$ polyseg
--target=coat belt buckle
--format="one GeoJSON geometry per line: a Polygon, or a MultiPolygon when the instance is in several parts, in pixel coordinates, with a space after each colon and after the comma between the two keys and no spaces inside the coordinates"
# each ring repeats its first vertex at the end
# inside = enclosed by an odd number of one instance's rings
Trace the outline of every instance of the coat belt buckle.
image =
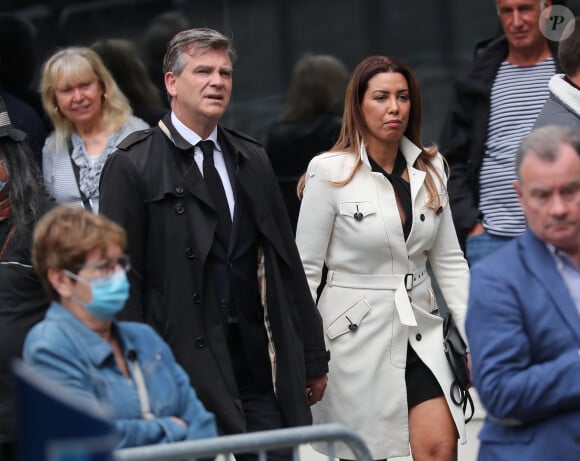
{"type": "Polygon", "coordinates": [[[414,282],[413,279],[413,273],[406,273],[404,277],[404,284],[407,291],[408,291],[412,290],[414,282]]]}

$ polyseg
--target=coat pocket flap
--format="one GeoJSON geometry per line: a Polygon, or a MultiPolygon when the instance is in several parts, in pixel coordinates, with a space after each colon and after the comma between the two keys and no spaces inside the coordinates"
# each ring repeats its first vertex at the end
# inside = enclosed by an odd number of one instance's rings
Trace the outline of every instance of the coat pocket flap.
{"type": "Polygon", "coordinates": [[[366,299],[362,298],[353,304],[337,317],[329,323],[326,333],[329,339],[334,339],[346,333],[355,333],[358,329],[364,317],[369,311],[372,308],[366,299]]]}
{"type": "Polygon", "coordinates": [[[354,201],[352,202],[342,202],[340,205],[340,214],[342,215],[354,217],[355,213],[361,213],[365,217],[372,214],[376,212],[374,203],[369,201],[354,201]]]}

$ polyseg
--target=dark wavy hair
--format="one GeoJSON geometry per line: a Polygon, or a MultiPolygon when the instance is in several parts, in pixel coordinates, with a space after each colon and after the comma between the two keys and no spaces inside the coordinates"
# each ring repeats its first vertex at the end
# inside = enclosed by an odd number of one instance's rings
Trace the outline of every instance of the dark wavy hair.
{"type": "Polygon", "coordinates": [[[42,182],[39,169],[33,159],[33,155],[25,142],[16,142],[5,136],[0,138],[0,155],[4,160],[8,173],[8,180],[5,187],[10,201],[11,212],[8,218],[15,228],[14,239],[20,238],[32,230],[43,211],[42,201],[48,199],[42,182]]]}

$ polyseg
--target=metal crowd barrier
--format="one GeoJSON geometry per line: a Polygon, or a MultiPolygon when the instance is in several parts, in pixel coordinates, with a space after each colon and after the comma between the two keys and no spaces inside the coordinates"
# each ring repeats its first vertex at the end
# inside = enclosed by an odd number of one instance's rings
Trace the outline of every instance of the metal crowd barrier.
{"type": "Polygon", "coordinates": [[[360,436],[345,426],[338,424],[315,425],[223,436],[214,438],[122,449],[115,451],[113,455],[113,461],[151,461],[192,460],[212,458],[218,455],[223,455],[226,461],[232,461],[232,453],[254,453],[258,455],[259,461],[267,461],[267,450],[279,448],[292,448],[293,461],[300,461],[299,446],[312,442],[326,442],[328,447],[328,460],[334,460],[335,445],[338,441],[348,446],[353,453],[353,459],[360,461],[373,461],[368,448],[360,436]]]}

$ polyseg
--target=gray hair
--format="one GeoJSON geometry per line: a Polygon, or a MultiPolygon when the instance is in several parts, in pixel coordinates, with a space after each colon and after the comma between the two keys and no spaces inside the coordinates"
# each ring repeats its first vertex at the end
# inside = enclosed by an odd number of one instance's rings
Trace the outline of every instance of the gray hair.
{"type": "MultiPolygon", "coordinates": [[[[542,10],[545,8],[546,4],[546,0],[540,0],[541,11],[542,10]]],[[[496,7],[496,10],[499,16],[499,11],[498,0],[493,0],[496,7]]]]}
{"type": "Polygon", "coordinates": [[[561,147],[564,143],[570,145],[577,153],[580,157],[580,134],[576,133],[571,127],[552,125],[548,125],[536,129],[523,138],[519,146],[516,156],[516,169],[518,180],[521,180],[520,173],[522,161],[528,156],[532,155],[539,159],[548,163],[553,163],[561,156],[561,147]]]}
{"type": "Polygon", "coordinates": [[[177,76],[181,74],[186,64],[183,58],[183,54],[193,49],[196,55],[201,55],[210,50],[222,50],[227,52],[232,63],[236,60],[237,55],[230,39],[219,32],[209,28],[198,28],[181,31],[177,33],[171,40],[167,46],[167,50],[164,57],[163,68],[164,73],[171,72],[177,76]]]}

